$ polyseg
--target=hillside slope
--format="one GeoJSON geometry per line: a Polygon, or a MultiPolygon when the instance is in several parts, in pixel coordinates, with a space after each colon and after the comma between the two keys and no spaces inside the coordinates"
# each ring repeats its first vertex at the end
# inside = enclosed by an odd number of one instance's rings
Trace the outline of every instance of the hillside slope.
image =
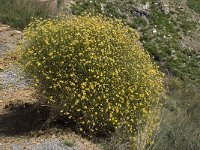
{"type": "MultiPolygon", "coordinates": [[[[196,150],[200,149],[200,93],[200,12],[200,1],[198,0],[99,0],[59,0],[60,4],[57,15],[79,15],[86,12],[99,13],[110,17],[122,19],[124,23],[138,30],[140,34],[140,41],[145,50],[148,51],[156,62],[166,74],[166,78],[165,82],[167,91],[167,95],[163,104],[163,108],[161,116],[161,125],[154,137],[154,143],[145,147],[149,150],[175,150],[179,149],[196,150]]],[[[34,90],[26,84],[28,81],[23,78],[21,71],[16,68],[17,64],[16,62],[18,54],[15,52],[17,43],[21,37],[21,32],[4,25],[0,25],[0,78],[1,82],[0,91],[0,149],[27,149],[34,145],[42,146],[51,143],[58,148],[70,149],[100,149],[99,145],[107,150],[128,150],[130,144],[126,136],[119,132],[115,133],[110,137],[106,137],[89,140],[82,137],[78,133],[74,133],[76,126],[67,124],[61,120],[53,120],[50,128],[43,130],[45,123],[51,116],[49,108],[45,104],[40,104],[33,94],[34,90]]],[[[20,18],[14,18],[17,23],[18,25],[20,18]]],[[[24,21],[23,27],[28,22],[24,21]]],[[[0,18],[5,17],[1,15],[0,18]]]]}

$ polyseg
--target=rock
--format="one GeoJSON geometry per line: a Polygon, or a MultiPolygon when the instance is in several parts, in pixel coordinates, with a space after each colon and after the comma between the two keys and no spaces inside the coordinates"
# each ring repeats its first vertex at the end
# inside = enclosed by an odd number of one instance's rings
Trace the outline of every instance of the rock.
{"type": "Polygon", "coordinates": [[[23,32],[16,30],[14,30],[10,32],[10,36],[12,36],[17,35],[22,33],[23,32]]]}
{"type": "Polygon", "coordinates": [[[9,29],[11,28],[9,27],[11,26],[7,25],[0,24],[0,33],[1,31],[5,31],[9,29]]]}
{"type": "Polygon", "coordinates": [[[134,15],[140,17],[146,17],[148,20],[150,17],[150,4],[148,1],[145,5],[141,5],[141,4],[137,6],[133,7],[132,11],[130,12],[134,15]]]}
{"type": "Polygon", "coordinates": [[[183,10],[184,8],[180,6],[178,8],[183,10]]]}
{"type": "Polygon", "coordinates": [[[150,3],[148,2],[146,2],[146,4],[142,6],[144,10],[149,10],[150,6],[150,3]]]}
{"type": "Polygon", "coordinates": [[[166,14],[169,14],[170,10],[169,9],[169,4],[166,2],[159,2],[158,4],[158,8],[163,12],[166,14]]]}
{"type": "Polygon", "coordinates": [[[149,12],[145,11],[146,10],[141,10],[137,8],[135,8],[131,13],[136,16],[140,17],[145,16],[146,18],[150,18],[150,16],[149,12]]]}
{"type": "Polygon", "coordinates": [[[157,33],[157,31],[155,27],[152,32],[155,34],[157,33]]]}
{"type": "Polygon", "coordinates": [[[100,3],[101,9],[101,10],[104,14],[105,10],[105,6],[107,6],[103,3],[100,3]]]}

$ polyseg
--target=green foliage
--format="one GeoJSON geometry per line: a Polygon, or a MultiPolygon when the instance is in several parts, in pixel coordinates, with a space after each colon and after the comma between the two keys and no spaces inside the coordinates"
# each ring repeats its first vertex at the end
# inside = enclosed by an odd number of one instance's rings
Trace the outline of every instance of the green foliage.
{"type": "Polygon", "coordinates": [[[44,6],[42,6],[40,2],[35,0],[1,0],[0,3],[0,22],[3,23],[11,25],[13,27],[19,28],[22,29],[31,22],[32,18],[36,18],[43,17],[43,18],[47,17],[50,13],[48,9],[46,7],[44,10],[44,6]]]}
{"type": "Polygon", "coordinates": [[[200,121],[200,106],[199,101],[200,95],[199,88],[192,85],[188,82],[183,82],[179,79],[175,78],[172,78],[167,81],[168,85],[168,96],[166,101],[165,102],[164,107],[162,111],[162,122],[158,131],[155,135],[155,137],[154,144],[151,145],[150,150],[170,149],[173,150],[181,149],[196,150],[200,149],[200,129],[199,125],[200,121]]]}
{"type": "Polygon", "coordinates": [[[102,14],[106,16],[111,17],[117,18],[124,19],[127,17],[116,9],[118,8],[110,2],[108,2],[105,0],[97,0],[99,1],[93,0],[78,0],[75,5],[72,6],[72,13],[75,15],[80,15],[86,12],[88,13],[89,12],[95,14],[102,14]]]}
{"type": "Polygon", "coordinates": [[[187,0],[187,4],[190,9],[192,9],[198,13],[200,13],[200,6],[199,8],[200,4],[200,1],[198,0],[187,0]]]}
{"type": "Polygon", "coordinates": [[[75,144],[75,142],[74,141],[70,141],[66,140],[62,143],[65,145],[69,147],[73,147],[75,144]]]}
{"type": "MultiPolygon", "coordinates": [[[[140,40],[145,48],[157,62],[161,66],[164,71],[168,72],[173,75],[177,76],[185,80],[191,79],[194,84],[200,84],[200,69],[199,71],[200,63],[199,55],[195,49],[182,48],[180,40],[182,37],[182,35],[190,35],[197,25],[197,22],[191,21],[189,15],[177,8],[177,17],[172,17],[172,13],[166,14],[161,11],[157,4],[155,0],[151,0],[150,3],[149,18],[144,19],[145,17],[134,15],[130,13],[133,9],[129,1],[124,1],[120,3],[117,1],[109,2],[103,1],[96,1],[94,0],[90,2],[89,0],[80,0],[72,8],[73,12],[79,12],[73,14],[80,14],[85,11],[90,10],[98,10],[97,13],[101,13],[107,16],[110,16],[114,18],[119,18],[126,22],[129,26],[137,29],[141,32],[141,36],[140,40]],[[104,11],[102,12],[100,8],[103,3],[104,5],[104,11]],[[157,33],[153,33],[154,29],[156,29],[157,33]]],[[[146,1],[141,1],[144,5],[146,1]]]]}
{"type": "MultiPolygon", "coordinates": [[[[192,20],[190,15],[184,10],[178,8],[179,5],[175,6],[176,11],[173,11],[168,14],[163,13],[156,4],[157,0],[151,0],[150,3],[151,6],[148,19],[144,21],[144,17],[133,15],[131,12],[130,6],[134,6],[134,1],[123,1],[120,5],[114,1],[110,4],[114,10],[113,12],[123,12],[128,17],[124,19],[130,26],[139,30],[141,34],[140,40],[145,48],[163,69],[170,74],[175,75],[181,78],[181,80],[173,79],[167,82],[169,89],[167,98],[164,109],[162,109],[162,122],[158,131],[154,133],[155,138],[154,143],[149,146],[147,145],[146,149],[158,150],[163,149],[170,149],[174,150],[179,149],[199,149],[200,138],[199,123],[200,112],[199,101],[199,88],[190,85],[194,83],[197,87],[200,83],[200,56],[197,49],[182,48],[181,39],[185,36],[190,36],[197,27],[198,23],[192,20]],[[182,79],[186,80],[188,82],[183,84],[182,79]],[[152,33],[153,29],[156,29],[157,33],[152,33]]],[[[129,142],[122,132],[115,135],[113,135],[110,139],[103,144],[106,149],[124,149],[122,148],[128,149],[129,142]]],[[[186,5],[198,12],[199,0],[188,0],[186,5]]],[[[145,4],[146,0],[139,2],[145,4]]],[[[111,16],[110,14],[106,14],[107,16],[111,16]]],[[[76,5],[82,6],[77,3],[76,5]]],[[[81,11],[83,12],[85,8],[81,11]]]]}
{"type": "Polygon", "coordinates": [[[180,12],[179,13],[177,20],[176,18],[176,21],[179,25],[179,27],[182,31],[184,34],[185,35],[189,35],[191,32],[192,31],[195,29],[196,29],[198,23],[193,21],[189,20],[190,16],[185,12],[181,10],[177,10],[179,9],[176,10],[180,12]]]}
{"type": "Polygon", "coordinates": [[[189,79],[193,80],[193,83],[199,84],[200,82],[200,72],[198,68],[200,67],[199,59],[199,55],[196,51],[192,49],[182,48],[180,44],[180,35],[178,31],[177,33],[177,28],[178,28],[185,34],[194,29],[195,25],[195,22],[193,25],[191,21],[185,21],[186,16],[182,13],[180,13],[178,18],[179,20],[173,20],[170,16],[169,14],[164,14],[157,8],[153,5],[151,9],[151,14],[154,14],[150,17],[152,17],[150,21],[151,26],[149,26],[149,28],[142,30],[143,34],[142,38],[141,39],[145,48],[146,49],[150,52],[162,67],[163,68],[168,69],[172,74],[177,76],[183,79],[189,79]],[[156,26],[157,33],[155,34],[152,33],[153,28],[156,28],[153,26],[156,26]],[[176,25],[176,21],[179,21],[180,26],[176,25]],[[183,22],[183,19],[180,18],[184,18],[183,22]]]}
{"type": "Polygon", "coordinates": [[[126,26],[119,20],[114,20],[98,16],[88,16],[82,16],[67,18],[43,20],[38,20],[30,24],[28,28],[24,31],[24,43],[21,44],[22,58],[25,69],[36,82],[36,86],[39,91],[46,99],[51,107],[56,111],[63,114],[77,122],[80,126],[80,131],[103,132],[107,133],[123,126],[135,141],[138,134],[145,132],[146,136],[142,141],[149,141],[151,135],[154,129],[157,124],[160,107],[159,98],[164,92],[163,83],[163,75],[159,70],[157,65],[151,62],[150,56],[142,49],[138,43],[138,35],[136,31],[126,26]]]}

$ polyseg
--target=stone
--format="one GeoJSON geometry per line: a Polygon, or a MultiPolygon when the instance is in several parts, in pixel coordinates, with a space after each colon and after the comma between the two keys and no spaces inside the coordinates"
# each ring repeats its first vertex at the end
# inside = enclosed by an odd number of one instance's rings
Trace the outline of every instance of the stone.
{"type": "Polygon", "coordinates": [[[10,32],[10,36],[12,36],[17,35],[22,33],[23,32],[16,30],[14,30],[10,32]]]}
{"type": "Polygon", "coordinates": [[[155,34],[157,33],[157,31],[155,27],[152,32],[155,34]]]}
{"type": "Polygon", "coordinates": [[[145,5],[141,5],[141,4],[133,8],[134,9],[130,12],[134,15],[140,17],[146,17],[148,20],[150,17],[150,9],[149,11],[150,7],[150,3],[148,1],[145,5]]]}
{"type": "Polygon", "coordinates": [[[142,6],[144,10],[149,10],[150,6],[150,3],[148,2],[146,2],[146,4],[142,6]]]}
{"type": "Polygon", "coordinates": [[[9,27],[11,26],[7,25],[0,24],[0,33],[1,31],[5,31],[9,29],[11,28],[9,27]]]}
{"type": "Polygon", "coordinates": [[[105,10],[105,7],[106,5],[102,3],[101,4],[100,2],[101,10],[104,14],[105,10]]]}
{"type": "Polygon", "coordinates": [[[159,2],[158,4],[158,8],[163,12],[166,14],[169,14],[170,10],[169,8],[169,4],[166,2],[159,2]]]}

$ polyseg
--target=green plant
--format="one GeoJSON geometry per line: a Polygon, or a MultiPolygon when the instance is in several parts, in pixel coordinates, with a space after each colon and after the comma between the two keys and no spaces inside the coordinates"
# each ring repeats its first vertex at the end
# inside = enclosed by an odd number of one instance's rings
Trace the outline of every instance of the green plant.
{"type": "Polygon", "coordinates": [[[155,135],[155,139],[153,144],[149,147],[150,150],[171,149],[189,149],[196,150],[200,149],[200,129],[199,125],[200,121],[199,116],[200,118],[200,107],[199,100],[200,96],[198,87],[196,87],[189,82],[184,82],[179,79],[175,78],[169,78],[168,80],[167,78],[168,92],[167,96],[168,95],[163,107],[162,112],[161,122],[162,122],[159,129],[155,135]]]}
{"type": "MultiPolygon", "coordinates": [[[[169,91],[166,102],[162,111],[162,122],[158,131],[154,133],[155,138],[154,143],[149,147],[145,147],[148,149],[159,149],[199,149],[199,129],[198,125],[199,121],[198,117],[200,111],[199,104],[198,87],[194,88],[191,84],[199,85],[200,81],[200,58],[198,53],[198,49],[183,48],[180,41],[186,36],[190,36],[198,26],[197,21],[191,19],[191,14],[187,11],[179,9],[179,1],[175,6],[171,5],[169,7],[175,7],[176,12],[170,11],[170,13],[166,14],[162,12],[156,3],[156,0],[150,0],[150,6],[149,12],[149,17],[144,20],[144,16],[135,16],[131,13],[133,4],[133,1],[126,3],[124,0],[121,5],[116,4],[114,0],[110,4],[115,11],[119,10],[128,16],[127,22],[129,26],[137,29],[141,32],[141,36],[140,40],[144,47],[164,70],[170,74],[180,77],[182,79],[172,79],[168,81],[169,91]],[[156,29],[157,33],[152,33],[153,29],[156,29]],[[184,84],[181,80],[188,81],[184,84]]],[[[122,149],[124,144],[127,150],[127,140],[121,132],[117,135],[113,135],[103,144],[106,149],[122,149]]],[[[188,0],[187,4],[189,8],[194,9],[198,12],[199,0],[188,0]]],[[[84,8],[81,12],[83,12],[88,8],[84,8]]],[[[139,2],[144,4],[148,1],[139,2]]],[[[111,16],[110,14],[106,14],[107,16],[111,16]]],[[[82,6],[77,3],[76,5],[82,6]]],[[[174,4],[176,1],[172,1],[174,4]]],[[[74,6],[73,9],[77,9],[74,6]]],[[[106,9],[104,13],[107,13],[106,9]]]]}
{"type": "Polygon", "coordinates": [[[35,80],[37,89],[46,99],[51,107],[56,111],[63,114],[77,122],[80,126],[80,130],[89,131],[93,133],[100,132],[108,133],[122,126],[126,128],[132,138],[135,140],[139,132],[146,134],[146,139],[141,140],[148,141],[154,128],[157,124],[157,119],[160,108],[159,98],[164,92],[163,83],[163,73],[160,72],[157,65],[151,61],[150,57],[140,46],[138,42],[138,35],[136,31],[126,26],[119,20],[114,20],[100,16],[95,16],[87,15],[68,18],[41,20],[37,20],[29,25],[29,26],[24,32],[24,43],[21,44],[22,57],[22,61],[27,72],[35,80]]]}
{"type": "Polygon", "coordinates": [[[62,0],[57,0],[57,8],[61,8],[59,7],[63,6],[64,1],[62,0]]]}
{"type": "Polygon", "coordinates": [[[0,22],[3,23],[8,24],[12,26],[17,28],[22,29],[31,22],[32,18],[36,18],[43,17],[43,18],[47,17],[51,14],[50,10],[46,9],[43,8],[45,7],[40,4],[42,3],[36,0],[1,0],[0,3],[0,22]]]}
{"type": "Polygon", "coordinates": [[[75,142],[74,141],[70,141],[66,140],[62,143],[65,145],[69,147],[73,147],[75,144],[75,142]]]}
{"type": "MultiPolygon", "coordinates": [[[[172,18],[170,14],[164,14],[159,10],[155,4],[151,4],[151,18],[149,21],[150,25],[145,28],[140,29],[142,33],[141,40],[145,49],[149,51],[149,52],[154,58],[157,62],[164,70],[168,70],[171,74],[179,77],[184,80],[190,79],[193,83],[198,84],[200,83],[200,72],[198,68],[200,67],[199,59],[199,55],[195,49],[184,48],[180,45],[181,33],[183,33],[187,35],[188,31],[194,30],[197,23],[190,21],[184,21],[189,18],[185,13],[181,11],[178,15],[177,20],[172,18]],[[152,33],[153,30],[156,30],[156,33],[152,33]],[[180,32],[177,32],[177,28],[179,28],[180,32]]],[[[142,26],[139,24],[133,23],[137,26],[142,26]]],[[[144,26],[144,22],[142,25],[144,26]]]]}
{"type": "Polygon", "coordinates": [[[200,6],[199,8],[200,4],[200,1],[198,0],[187,0],[187,4],[190,9],[192,9],[198,13],[200,13],[200,6]]]}
{"type": "Polygon", "coordinates": [[[104,14],[106,16],[113,17],[117,18],[124,19],[127,17],[116,9],[118,8],[111,2],[107,2],[106,0],[97,0],[99,1],[93,0],[78,0],[72,7],[72,13],[75,15],[80,15],[86,12],[88,13],[89,11],[89,13],[98,14],[104,14]]]}
{"type": "MultiPolygon", "coordinates": [[[[131,28],[137,29],[141,32],[141,36],[140,40],[144,47],[156,61],[161,67],[166,72],[179,77],[185,80],[191,79],[192,83],[199,84],[200,82],[200,70],[198,69],[200,66],[199,59],[199,55],[196,49],[182,48],[180,40],[183,35],[190,35],[199,23],[191,20],[189,15],[177,7],[177,11],[176,15],[172,14],[173,13],[166,14],[162,12],[156,3],[158,1],[154,0],[149,1],[150,3],[150,8],[147,12],[148,16],[133,15],[133,13],[129,13],[134,11],[129,1],[121,1],[123,2],[116,1],[108,2],[104,0],[98,1],[92,0],[91,2],[88,0],[80,0],[71,8],[75,15],[80,14],[86,11],[91,10],[96,13],[101,13],[105,15],[110,17],[123,19],[131,28]],[[104,11],[101,10],[101,6],[104,6],[104,11]],[[154,29],[157,33],[152,33],[154,29]],[[178,17],[172,17],[177,16],[178,17]]],[[[136,3],[144,4],[148,1],[144,0],[136,3]]]]}

